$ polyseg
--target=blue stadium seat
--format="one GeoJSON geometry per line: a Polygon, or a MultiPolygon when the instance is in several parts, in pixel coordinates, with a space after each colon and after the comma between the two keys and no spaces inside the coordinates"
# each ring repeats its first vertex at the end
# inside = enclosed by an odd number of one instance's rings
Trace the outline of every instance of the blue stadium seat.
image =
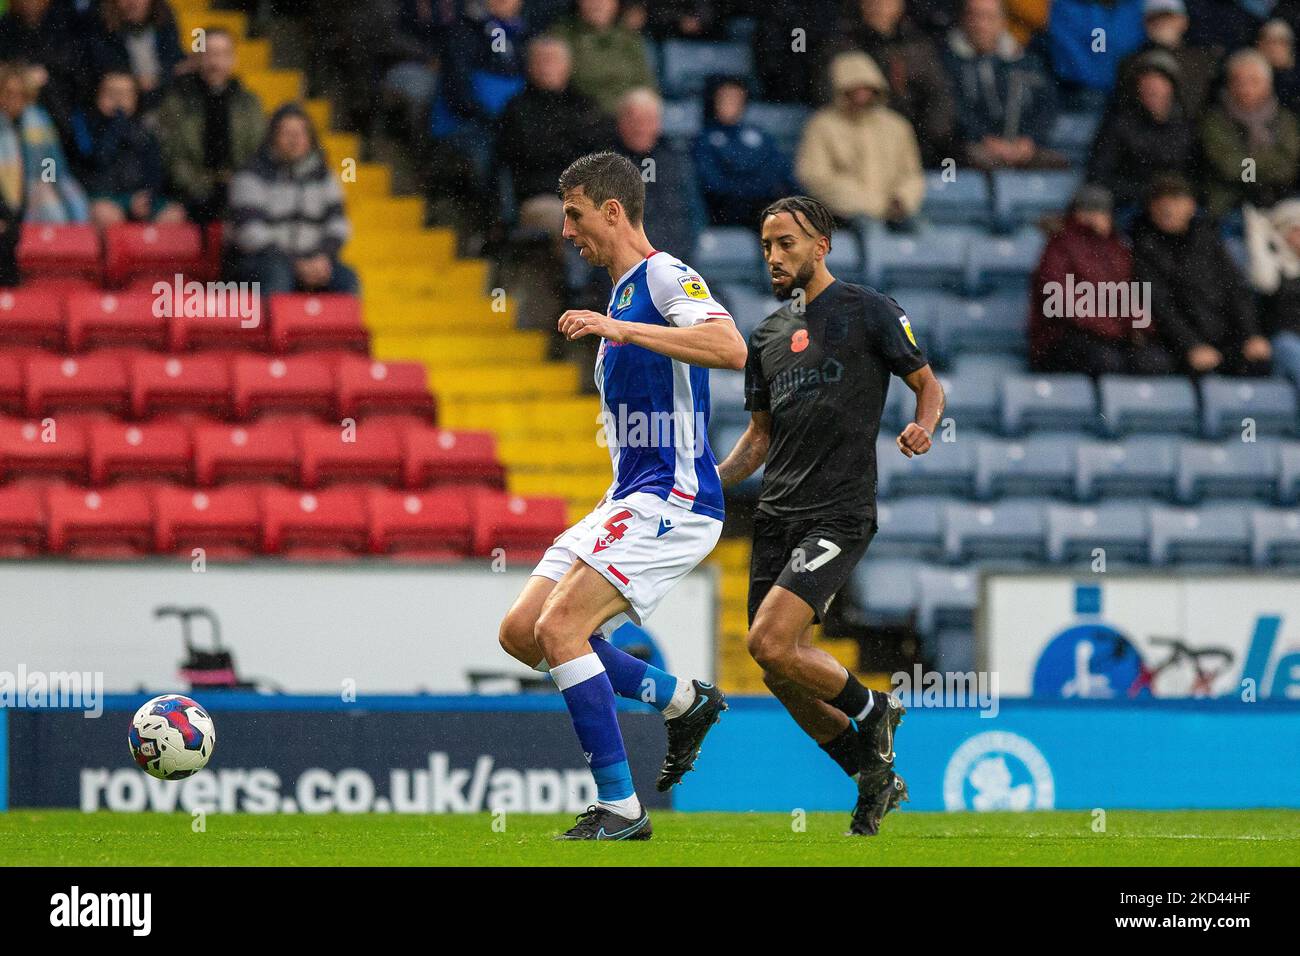
{"type": "Polygon", "coordinates": [[[925,223],[910,231],[894,231],[874,220],[866,225],[867,284],[880,289],[892,289],[897,286],[920,285],[959,289],[964,281],[969,246],[973,233],[971,229],[955,226],[937,226],[925,223]]]}
{"type": "Polygon", "coordinates": [[[755,285],[763,279],[763,261],[759,243],[754,231],[741,227],[711,227],[700,233],[690,264],[704,275],[709,282],[718,283],[734,282],[755,285]]]}
{"type": "Polygon", "coordinates": [[[1078,440],[1075,436],[1046,434],[1031,437],[1021,441],[985,440],[976,446],[975,493],[978,498],[987,499],[1013,495],[1037,495],[1073,498],[1076,481],[1076,447],[1078,440]]]}
{"type": "Polygon", "coordinates": [[[1082,177],[1078,171],[1058,170],[1042,171],[998,170],[992,174],[994,209],[995,219],[1005,230],[1036,222],[1047,214],[1062,212],[1077,189],[1082,177]]]}
{"type": "Polygon", "coordinates": [[[905,559],[886,559],[873,557],[860,563],[853,572],[851,588],[855,604],[862,614],[866,623],[876,624],[905,622],[910,619],[917,605],[919,572],[924,565],[920,561],[905,559]]]}
{"type": "Polygon", "coordinates": [[[1021,296],[1021,310],[1027,309],[1027,293],[1029,280],[1041,257],[1047,239],[1041,230],[1031,225],[1005,236],[992,236],[972,241],[967,262],[966,288],[972,294],[990,290],[1007,289],[1019,292],[1021,296]]]}
{"type": "Polygon", "coordinates": [[[1094,549],[1104,550],[1107,567],[1112,563],[1145,563],[1149,553],[1150,526],[1147,506],[1132,502],[1107,502],[1096,506],[1052,505],[1047,508],[1045,519],[1048,557],[1054,563],[1092,562],[1094,549]]]}
{"type": "Polygon", "coordinates": [[[1044,504],[1041,500],[1020,498],[988,504],[956,503],[944,506],[944,547],[946,559],[954,563],[976,560],[1014,560],[1041,561],[1045,552],[1044,504]]]}
{"type": "Polygon", "coordinates": [[[1289,509],[1266,509],[1260,508],[1251,512],[1252,552],[1253,563],[1258,566],[1285,565],[1300,565],[1300,515],[1289,509]]]}
{"type": "Polygon", "coordinates": [[[978,298],[951,297],[930,318],[938,354],[947,357],[959,357],[971,352],[1022,353],[1026,351],[1027,302],[1025,293],[1005,292],[978,298]]]}
{"type": "Polygon", "coordinates": [[[1062,373],[1058,374],[1035,374],[1008,376],[1002,380],[1001,426],[1004,433],[1011,435],[1020,434],[1031,428],[1069,431],[1094,429],[1097,424],[1096,396],[1092,379],[1082,374],[1062,373]]]}
{"type": "Polygon", "coordinates": [[[938,377],[946,395],[945,419],[952,419],[956,425],[959,440],[965,437],[963,433],[965,429],[994,429],[999,426],[1000,376],[995,370],[985,367],[967,368],[957,371],[939,373],[938,377]]]}
{"type": "MultiPolygon", "coordinates": [[[[711,422],[722,424],[749,424],[750,414],[744,407],[744,371],[713,369],[710,373],[711,422]]],[[[714,449],[715,453],[726,454],[719,449],[714,449]]]]}
{"type": "Polygon", "coordinates": [[[905,424],[913,419],[915,406],[913,392],[904,383],[891,381],[888,387],[881,420],[881,435],[891,429],[896,432],[901,431],[905,424]]]}
{"type": "Polygon", "coordinates": [[[917,571],[917,627],[924,634],[931,634],[943,629],[973,629],[974,613],[978,600],[978,575],[969,569],[923,566],[917,571]]]}
{"type": "Polygon", "coordinates": [[[862,251],[862,243],[860,237],[851,230],[838,230],[833,237],[832,249],[826,258],[827,267],[836,277],[855,283],[863,282],[865,274],[865,264],[862,251]]]}
{"type": "Polygon", "coordinates": [[[691,141],[701,130],[703,123],[703,112],[701,100],[696,98],[684,100],[665,100],[663,106],[662,130],[665,137],[684,143],[691,141]]]}
{"type": "Polygon", "coordinates": [[[715,293],[720,301],[732,315],[740,331],[747,339],[763,320],[777,310],[781,304],[773,297],[756,291],[749,285],[730,283],[715,288],[715,293]]]}
{"type": "Polygon", "coordinates": [[[973,491],[974,477],[974,449],[980,438],[972,431],[960,432],[959,440],[951,442],[936,440],[930,451],[923,455],[906,458],[897,447],[894,434],[881,434],[877,441],[878,494],[882,497],[910,495],[954,495],[960,497],[970,497],[973,491]]]}
{"type": "Polygon", "coordinates": [[[661,76],[665,94],[672,97],[692,96],[702,92],[709,77],[718,74],[748,76],[753,74],[751,47],[742,42],[711,42],[669,39],[663,42],[660,47],[661,65],[661,76]]]}
{"type": "Polygon", "coordinates": [[[1202,406],[1202,432],[1207,437],[1215,438],[1233,434],[1240,435],[1244,429],[1243,420],[1253,420],[1256,435],[1295,435],[1300,421],[1295,390],[1290,383],[1282,379],[1247,379],[1206,376],[1199,381],[1202,406]]]}
{"type": "Polygon", "coordinates": [[[1096,136],[1100,115],[1088,113],[1063,113],[1057,116],[1048,140],[1050,147],[1066,154],[1074,165],[1082,165],[1086,159],[1096,136]]]}
{"type": "Polygon", "coordinates": [[[758,127],[773,137],[781,150],[792,156],[795,152],[804,127],[812,113],[812,109],[800,104],[751,102],[748,106],[744,117],[745,121],[758,127]]]}
{"type": "MultiPolygon", "coordinates": [[[[724,423],[714,419],[710,426],[710,446],[719,462],[730,452],[747,428],[747,423],[724,423]]],[[[743,499],[752,500],[756,499],[759,493],[764,469],[762,465],[755,473],[733,488],[728,490],[728,495],[735,495],[743,499]]]]}
{"type": "Polygon", "coordinates": [[[961,628],[944,628],[922,640],[922,656],[935,671],[946,673],[969,673],[976,671],[976,639],[972,630],[961,628]]]}
{"type": "Polygon", "coordinates": [[[1275,442],[1243,442],[1230,440],[1224,443],[1186,442],[1179,447],[1177,483],[1177,492],[1180,502],[1194,502],[1207,498],[1257,498],[1272,502],[1277,495],[1278,473],[1278,448],[1275,442]]]}
{"type": "Polygon", "coordinates": [[[1234,505],[1211,505],[1194,509],[1155,507],[1151,509],[1151,542],[1150,559],[1153,564],[1200,564],[1204,565],[1245,564],[1252,560],[1248,508],[1234,505]]]}
{"type": "Polygon", "coordinates": [[[966,374],[986,374],[1000,377],[1015,374],[1020,374],[1026,372],[1026,364],[1024,359],[1018,356],[1004,353],[982,353],[975,352],[956,355],[951,361],[952,372],[959,376],[966,374]]]}
{"type": "Polygon", "coordinates": [[[1165,432],[1195,435],[1200,430],[1194,388],[1189,378],[1153,378],[1105,375],[1098,378],[1101,412],[1106,432],[1116,436],[1139,431],[1165,432]]]}
{"type": "Polygon", "coordinates": [[[1137,435],[1115,442],[1090,441],[1078,443],[1076,450],[1076,497],[1083,502],[1108,497],[1151,497],[1170,500],[1175,496],[1178,440],[1160,435],[1137,435]]]}
{"type": "Polygon", "coordinates": [[[947,178],[942,170],[931,170],[926,172],[926,191],[920,214],[930,222],[940,224],[990,224],[992,213],[991,194],[986,173],[978,169],[969,168],[954,170],[955,174],[947,178]]]}
{"type": "Polygon", "coordinates": [[[1279,447],[1278,502],[1285,504],[1293,504],[1300,500],[1300,443],[1283,442],[1279,447]]]}
{"type": "Polygon", "coordinates": [[[896,499],[880,502],[877,506],[878,530],[870,546],[870,553],[875,557],[902,557],[931,560],[941,560],[943,555],[943,526],[944,506],[952,500],[925,497],[896,499]]]}

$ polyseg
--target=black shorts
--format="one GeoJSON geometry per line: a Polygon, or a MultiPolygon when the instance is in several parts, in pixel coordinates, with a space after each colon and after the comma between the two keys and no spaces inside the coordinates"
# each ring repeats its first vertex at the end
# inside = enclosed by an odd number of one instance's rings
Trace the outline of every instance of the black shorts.
{"type": "Polygon", "coordinates": [[[800,597],[814,610],[814,622],[822,621],[832,601],[866,551],[877,528],[874,515],[843,515],[794,520],[776,518],[759,511],[755,515],[748,601],[748,618],[751,626],[759,607],[773,585],[779,585],[800,597]]]}

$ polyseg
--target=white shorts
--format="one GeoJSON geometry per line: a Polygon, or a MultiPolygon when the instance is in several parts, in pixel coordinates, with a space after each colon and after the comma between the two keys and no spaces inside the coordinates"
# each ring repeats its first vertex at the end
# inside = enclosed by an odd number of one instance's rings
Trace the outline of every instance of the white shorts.
{"type": "Polygon", "coordinates": [[[623,499],[605,502],[565,532],[548,549],[532,573],[558,582],[578,558],[604,576],[629,602],[632,611],[615,616],[601,628],[607,637],[627,620],[640,624],[646,620],[676,583],[698,565],[712,551],[721,535],[723,521],[669,503],[651,493],[635,492],[623,499]]]}

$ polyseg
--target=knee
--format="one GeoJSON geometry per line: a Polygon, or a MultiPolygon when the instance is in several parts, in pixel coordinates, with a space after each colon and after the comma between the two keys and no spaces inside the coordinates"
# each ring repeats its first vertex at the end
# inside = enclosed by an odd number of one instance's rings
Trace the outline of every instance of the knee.
{"type": "Polygon", "coordinates": [[[537,620],[533,630],[533,635],[536,645],[545,659],[550,661],[570,657],[575,645],[586,643],[586,636],[578,633],[579,629],[575,628],[567,618],[562,608],[551,608],[543,611],[537,620]]]}
{"type": "Polygon", "coordinates": [[[532,667],[538,663],[536,645],[533,634],[535,623],[529,616],[516,610],[511,610],[502,621],[499,630],[499,642],[505,653],[532,667]]]}
{"type": "Polygon", "coordinates": [[[778,679],[786,673],[789,654],[788,643],[771,630],[762,626],[755,626],[750,632],[747,641],[750,656],[764,669],[766,682],[769,673],[778,679]]]}

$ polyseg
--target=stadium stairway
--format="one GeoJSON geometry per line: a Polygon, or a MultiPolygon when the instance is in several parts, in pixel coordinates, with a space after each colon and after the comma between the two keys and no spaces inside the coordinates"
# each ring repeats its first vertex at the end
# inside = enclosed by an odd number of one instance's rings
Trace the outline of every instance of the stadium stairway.
{"type": "MultiPolygon", "coordinates": [[[[382,360],[417,360],[426,366],[443,427],[493,431],[506,470],[508,491],[522,495],[564,497],[572,522],[585,515],[609,486],[609,457],[593,440],[598,422],[598,399],[581,393],[576,365],[546,360],[546,334],[516,328],[512,306],[487,292],[488,267],[485,261],[457,259],[451,230],[424,228],[421,199],[392,196],[392,171],[386,164],[355,162],[355,177],[343,177],[353,235],[343,257],[360,275],[365,320],[371,331],[373,355],[382,360]]],[[[749,541],[725,538],[712,556],[720,581],[717,677],[729,691],[765,693],[760,671],[745,650],[749,541]]],[[[238,70],[242,82],[259,95],[268,113],[283,103],[301,100],[306,86],[301,72],[273,68],[270,40],[241,39],[238,70]]],[[[208,0],[173,0],[184,43],[201,27],[222,25],[241,38],[247,37],[247,17],[242,13],[212,10],[208,0]]],[[[331,104],[320,99],[306,101],[331,166],[340,171],[360,154],[361,145],[356,135],[331,131],[331,104]]],[[[857,647],[852,641],[824,641],[821,645],[855,669],[857,647]]]]}

